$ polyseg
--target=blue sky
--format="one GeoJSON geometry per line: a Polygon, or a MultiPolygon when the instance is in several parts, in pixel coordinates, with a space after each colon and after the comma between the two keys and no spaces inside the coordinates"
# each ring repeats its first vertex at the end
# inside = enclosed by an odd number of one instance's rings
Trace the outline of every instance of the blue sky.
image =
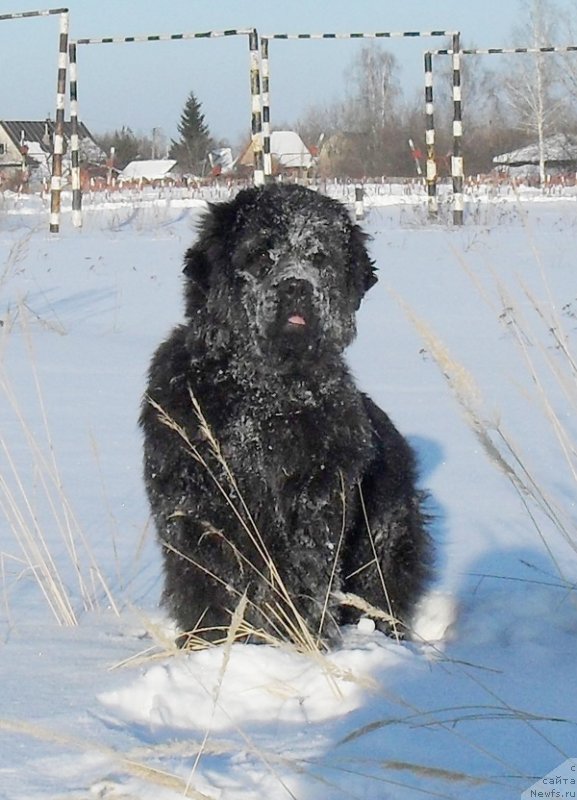
{"type": "MultiPolygon", "coordinates": [[[[68,0],[72,38],[118,35],[171,33],[255,27],[263,34],[277,32],[330,32],[459,29],[467,46],[492,47],[510,44],[512,28],[522,20],[520,0],[322,0],[162,0],[68,0]]],[[[126,125],[139,133],[149,133],[153,127],[161,127],[169,136],[173,135],[187,94],[193,90],[201,102],[212,133],[236,143],[250,127],[248,45],[245,36],[221,40],[112,45],[92,45],[79,48],[79,89],[80,117],[96,134],[126,125]]],[[[2,69],[0,88],[0,119],[39,119],[54,113],[58,27],[57,18],[0,21],[0,49],[2,69]]],[[[312,105],[329,102],[344,94],[344,74],[361,42],[271,42],[271,120],[274,125],[293,122],[312,105]]],[[[423,51],[429,47],[441,46],[441,39],[391,40],[383,45],[398,58],[404,90],[410,96],[421,92],[423,51]]],[[[0,14],[51,6],[32,0],[0,1],[0,14]]]]}

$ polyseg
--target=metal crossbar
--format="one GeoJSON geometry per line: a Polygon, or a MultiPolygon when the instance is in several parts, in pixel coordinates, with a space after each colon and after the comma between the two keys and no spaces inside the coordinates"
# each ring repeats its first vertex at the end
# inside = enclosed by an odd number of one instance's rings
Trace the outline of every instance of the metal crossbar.
{"type": "Polygon", "coordinates": [[[43,17],[68,13],[69,9],[67,8],[58,8],[56,9],[36,10],[10,13],[4,14],[0,14],[0,21],[19,19],[25,19],[37,17],[43,17]]]}
{"type": "Polygon", "coordinates": [[[254,29],[231,29],[220,31],[191,32],[168,34],[159,34],[128,36],[121,36],[90,38],[81,38],[74,40],[77,45],[135,43],[154,42],[180,41],[185,40],[218,38],[242,35],[250,35],[254,29]]]}

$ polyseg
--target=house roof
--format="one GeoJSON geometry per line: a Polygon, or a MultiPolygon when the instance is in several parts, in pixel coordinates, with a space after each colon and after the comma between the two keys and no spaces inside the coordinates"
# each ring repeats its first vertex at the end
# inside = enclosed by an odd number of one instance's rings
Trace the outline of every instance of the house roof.
{"type": "MultiPolygon", "coordinates": [[[[313,163],[313,159],[311,154],[299,135],[293,131],[275,131],[271,133],[270,144],[271,155],[282,168],[302,168],[307,169],[311,167],[313,163]]],[[[252,165],[252,158],[253,150],[251,142],[239,162],[245,165],[252,165]]]]}
{"type": "MultiPolygon", "coordinates": [[[[544,140],[544,149],[545,161],[550,163],[561,162],[570,162],[577,161],[577,136],[562,134],[556,134],[544,140]]],[[[493,157],[493,164],[499,164],[510,165],[535,164],[539,164],[539,147],[538,143],[534,143],[522,148],[503,154],[493,157]]]]}
{"type": "MultiPolygon", "coordinates": [[[[33,162],[44,165],[45,170],[52,154],[53,146],[52,141],[55,125],[52,120],[48,119],[43,121],[24,121],[0,120],[0,125],[6,132],[16,148],[20,148],[23,143],[27,146],[27,157],[33,162]]],[[[97,164],[105,162],[106,154],[94,140],[89,130],[83,123],[78,122],[78,131],[80,158],[81,162],[97,164]]],[[[69,143],[72,131],[72,126],[70,122],[64,122],[63,131],[65,141],[69,143]]],[[[64,157],[66,162],[70,162],[70,148],[68,147],[64,157]]]]}
{"type": "Polygon", "coordinates": [[[292,131],[276,131],[271,133],[271,153],[278,161],[281,166],[287,168],[308,168],[312,166],[313,160],[310,152],[298,134],[292,131]]]}
{"type": "MultiPolygon", "coordinates": [[[[55,123],[53,120],[33,121],[20,121],[0,120],[0,125],[2,125],[16,145],[19,145],[22,140],[29,142],[37,142],[49,149],[51,137],[55,127],[55,123]]],[[[78,134],[80,139],[87,138],[94,139],[84,123],[78,122],[78,134]]],[[[63,130],[65,139],[70,139],[71,133],[71,122],[64,122],[63,130]]]]}
{"type": "Polygon", "coordinates": [[[119,180],[137,180],[141,179],[148,180],[159,180],[166,177],[176,164],[176,160],[170,159],[157,160],[136,160],[129,163],[119,174],[119,180]]]}

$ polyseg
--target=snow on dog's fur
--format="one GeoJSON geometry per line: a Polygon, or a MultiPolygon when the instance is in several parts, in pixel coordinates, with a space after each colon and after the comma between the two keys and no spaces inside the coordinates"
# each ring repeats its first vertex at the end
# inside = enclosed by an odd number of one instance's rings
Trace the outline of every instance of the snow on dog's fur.
{"type": "Polygon", "coordinates": [[[360,612],[338,602],[347,592],[407,623],[429,575],[430,549],[420,491],[416,491],[413,453],[385,413],[355,387],[341,354],[355,336],[355,311],[376,278],[362,232],[340,203],[300,186],[272,186],[242,191],[230,202],[211,206],[201,225],[198,240],[185,256],[186,319],[156,351],[150,370],[148,390],[142,408],[145,483],[164,557],[164,603],[183,633],[195,630],[208,640],[221,638],[241,597],[246,592],[245,620],[254,628],[291,638],[290,626],[283,623],[297,611],[312,632],[333,641],[341,624],[358,618],[360,612]]]}

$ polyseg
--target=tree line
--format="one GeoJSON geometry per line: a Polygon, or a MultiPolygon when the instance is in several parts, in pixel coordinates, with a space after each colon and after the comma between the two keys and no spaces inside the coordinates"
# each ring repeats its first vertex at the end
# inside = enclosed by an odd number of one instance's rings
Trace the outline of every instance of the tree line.
{"type": "MultiPolygon", "coordinates": [[[[345,88],[343,96],[322,106],[311,107],[289,127],[297,131],[305,143],[319,154],[318,169],[326,176],[374,177],[383,176],[410,176],[415,174],[415,157],[424,159],[424,101],[422,91],[407,99],[402,90],[399,64],[396,57],[377,43],[366,41],[345,71],[345,88]],[[416,150],[409,148],[409,139],[415,143],[416,150]]],[[[487,173],[492,169],[494,156],[537,141],[540,145],[542,178],[544,174],[544,141],[553,133],[575,133],[577,129],[577,52],[494,56],[465,56],[461,59],[464,131],[463,152],[467,174],[487,173]]],[[[520,0],[520,22],[505,45],[541,47],[559,43],[577,42],[577,4],[564,14],[553,0],[520,0]]],[[[208,151],[216,145],[197,99],[192,91],[187,99],[177,129],[180,138],[164,144],[164,154],[176,159],[183,173],[206,175],[208,151]]],[[[439,175],[448,174],[452,141],[451,96],[451,58],[438,57],[435,62],[435,109],[436,151],[439,175]]],[[[146,137],[137,137],[128,128],[100,138],[104,150],[115,146],[118,166],[136,157],[149,157],[155,151],[155,142],[146,137]]],[[[463,42],[462,47],[474,49],[474,42],[463,42]]]]}
{"type": "MultiPolygon", "coordinates": [[[[544,179],[544,144],[548,136],[558,133],[576,134],[577,130],[577,52],[498,55],[470,55],[461,57],[462,111],[464,129],[463,154],[467,175],[491,172],[494,156],[538,142],[541,158],[541,178],[544,179]]],[[[414,153],[407,144],[411,138],[424,158],[424,101],[422,93],[407,99],[401,89],[399,65],[395,56],[373,43],[366,43],[349,67],[346,76],[347,91],[341,100],[307,110],[296,126],[306,142],[320,142],[325,148],[332,141],[337,143],[335,157],[329,164],[338,172],[356,177],[369,176],[406,176],[415,174],[414,153]],[[339,136],[341,141],[351,145],[338,148],[339,136]]],[[[519,4],[519,23],[503,46],[534,48],[577,43],[577,0],[572,7],[560,6],[552,0],[522,0],[519,4]]],[[[450,153],[452,149],[452,65],[450,57],[437,57],[435,61],[434,104],[437,161],[440,175],[450,172],[450,153]]],[[[475,43],[463,41],[463,49],[475,49],[475,43]]]]}

